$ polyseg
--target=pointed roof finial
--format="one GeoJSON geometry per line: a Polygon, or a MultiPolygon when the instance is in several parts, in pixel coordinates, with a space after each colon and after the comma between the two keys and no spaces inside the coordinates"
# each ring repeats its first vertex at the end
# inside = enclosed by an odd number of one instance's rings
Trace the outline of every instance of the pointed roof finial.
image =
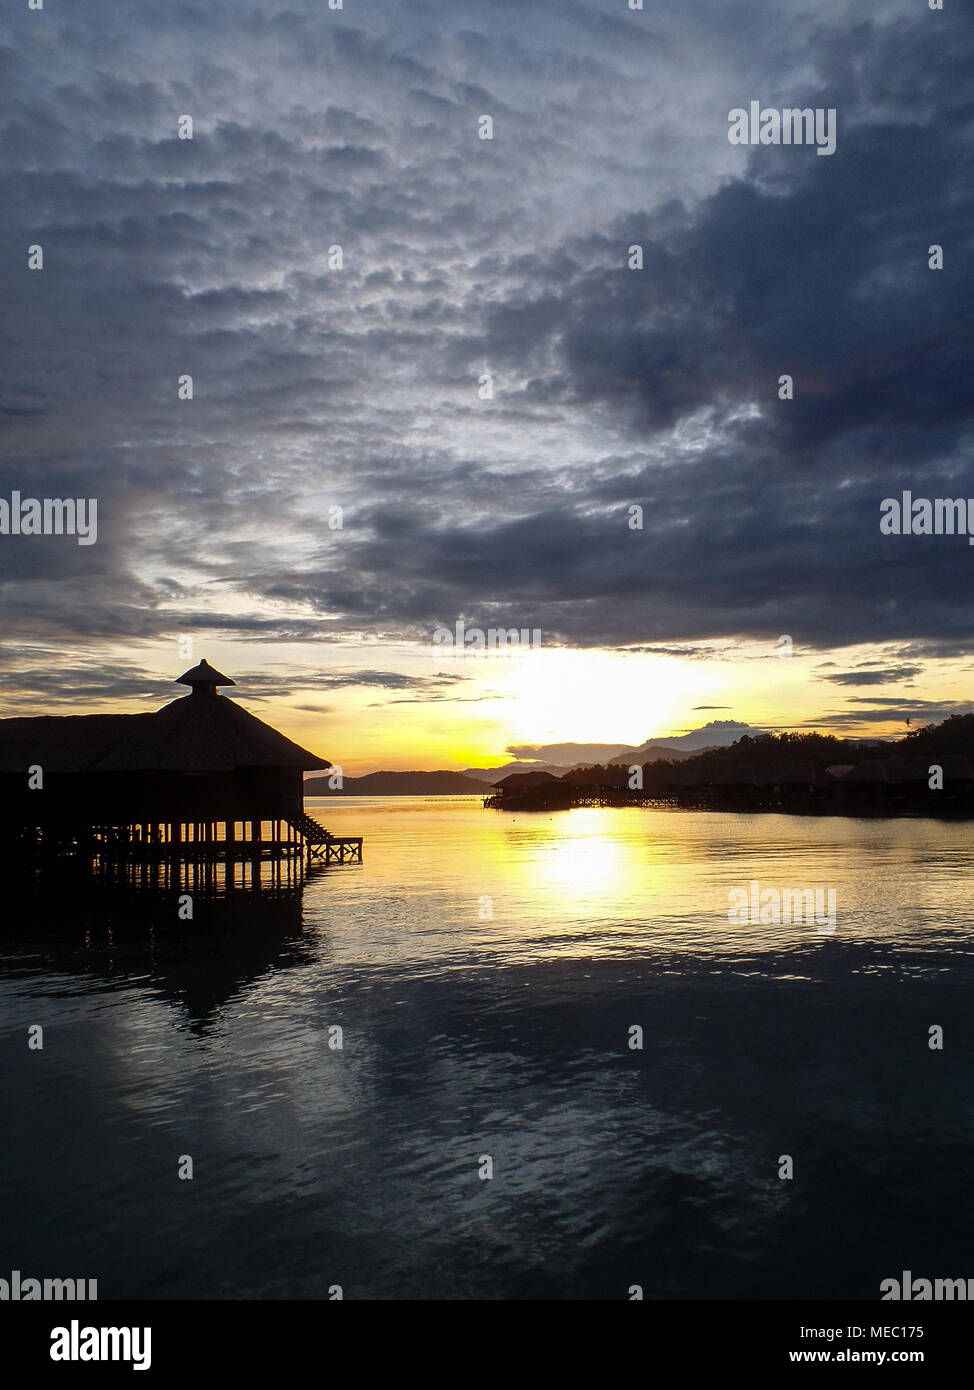
{"type": "Polygon", "coordinates": [[[205,658],[196,666],[177,678],[177,682],[191,687],[194,693],[198,690],[214,694],[217,686],[232,686],[237,683],[209,665],[205,658]]]}

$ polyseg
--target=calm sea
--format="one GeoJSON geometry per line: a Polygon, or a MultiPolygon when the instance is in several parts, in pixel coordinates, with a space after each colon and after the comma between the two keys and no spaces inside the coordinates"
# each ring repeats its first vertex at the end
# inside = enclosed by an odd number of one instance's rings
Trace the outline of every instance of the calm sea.
{"type": "Polygon", "coordinates": [[[365,835],[365,864],[318,872],[298,891],[233,902],[196,895],[193,922],[178,922],[176,889],[16,894],[2,922],[0,1116],[0,1275],[97,1277],[100,1298],[317,1298],[340,1284],[346,1298],[626,1299],[636,1283],[648,1298],[878,1298],[880,1281],[907,1269],[926,1277],[974,1277],[973,830],[967,825],[618,809],[531,815],[484,811],[477,799],[352,798],[311,805],[332,831],[365,835]],[[763,889],[835,889],[836,925],[728,922],[729,893],[754,881],[763,889]],[[43,1050],[27,1048],[29,1026],[43,1027],[43,1050]],[[794,1177],[778,1176],[786,1154],[794,1177]]]}

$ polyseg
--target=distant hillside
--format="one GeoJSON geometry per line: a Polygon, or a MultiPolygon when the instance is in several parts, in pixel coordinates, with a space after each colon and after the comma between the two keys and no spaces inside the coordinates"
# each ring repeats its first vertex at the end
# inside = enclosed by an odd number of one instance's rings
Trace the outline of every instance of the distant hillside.
{"type": "Polygon", "coordinates": [[[375,795],[411,795],[484,794],[484,782],[450,771],[380,771],[356,778],[345,777],[341,791],[331,788],[327,777],[308,778],[304,784],[304,796],[375,795]]]}
{"type": "Polygon", "coordinates": [[[910,755],[924,756],[952,752],[974,758],[974,714],[953,714],[941,723],[927,725],[910,731],[895,743],[895,750],[910,755]]]}
{"type": "Polygon", "coordinates": [[[647,761],[646,753],[657,750],[701,752],[713,748],[730,746],[743,737],[758,737],[764,732],[743,722],[728,720],[713,721],[685,735],[673,737],[653,737],[634,751],[634,761],[647,761]]]}
{"type": "Polygon", "coordinates": [[[680,760],[698,753],[731,745],[741,738],[761,736],[762,731],[745,723],[732,720],[715,720],[684,735],[652,737],[640,745],[566,743],[537,745],[513,745],[506,750],[517,754],[517,760],[494,768],[469,768],[464,770],[464,775],[488,782],[495,781],[509,774],[543,770],[559,776],[567,771],[583,767],[615,765],[645,765],[662,759],[680,760]]]}
{"type": "Polygon", "coordinates": [[[612,758],[609,765],[644,765],[661,760],[680,761],[696,756],[697,752],[710,751],[705,748],[695,750],[691,748],[673,748],[656,744],[649,744],[628,750],[625,754],[612,758]]]}
{"type": "Polygon", "coordinates": [[[617,744],[591,744],[571,743],[511,746],[508,751],[520,754],[535,752],[540,755],[537,759],[518,758],[507,763],[491,767],[469,767],[460,772],[440,771],[376,772],[357,778],[346,778],[341,794],[330,790],[326,778],[313,778],[305,782],[305,795],[380,795],[467,794],[482,792],[510,774],[544,771],[558,777],[578,768],[614,764],[645,766],[662,760],[677,762],[707,752],[720,750],[742,738],[762,737],[760,731],[743,722],[714,721],[685,735],[654,738],[637,747],[617,744]]]}
{"type": "MultiPolygon", "coordinates": [[[[701,781],[720,776],[746,763],[761,772],[788,762],[805,761],[823,768],[833,765],[854,765],[878,754],[926,755],[960,753],[974,760],[974,715],[954,716],[941,723],[912,730],[900,739],[883,740],[843,739],[814,732],[770,735],[732,721],[715,721],[692,733],[669,740],[650,740],[638,748],[624,749],[600,766],[610,772],[614,765],[638,765],[644,768],[646,791],[664,790],[680,764],[680,777],[701,781]]],[[[365,795],[485,795],[490,786],[513,772],[547,771],[557,778],[579,767],[547,762],[518,760],[493,768],[469,768],[464,771],[382,771],[355,778],[346,778],[341,792],[329,790],[327,775],[311,778],[303,783],[306,796],[365,795]]],[[[584,749],[601,745],[547,745],[566,750],[584,749]]]]}
{"type": "Polygon", "coordinates": [[[537,771],[547,771],[558,777],[570,769],[570,764],[555,764],[547,762],[535,762],[515,761],[491,768],[468,768],[460,775],[475,780],[481,785],[493,783],[510,774],[537,771]]]}
{"type": "Polygon", "coordinates": [[[703,782],[722,777],[748,765],[758,773],[809,763],[823,770],[831,766],[853,766],[876,757],[878,753],[909,756],[942,753],[974,753],[974,716],[954,716],[938,726],[930,726],[910,732],[900,740],[880,742],[876,740],[845,739],[817,732],[745,735],[732,745],[699,750],[686,757],[673,756],[670,763],[660,760],[644,767],[644,787],[652,791],[665,788],[669,780],[703,782]]]}

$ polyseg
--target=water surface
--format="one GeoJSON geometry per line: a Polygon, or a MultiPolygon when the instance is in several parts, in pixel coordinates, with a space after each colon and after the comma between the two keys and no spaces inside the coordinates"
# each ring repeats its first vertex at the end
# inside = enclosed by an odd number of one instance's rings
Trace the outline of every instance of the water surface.
{"type": "Polygon", "coordinates": [[[198,896],[193,923],[178,923],[175,889],[20,898],[2,925],[0,1110],[6,1139],[0,1171],[0,1272],[98,1278],[100,1297],[323,1297],[337,1283],[347,1298],[625,1298],[634,1283],[650,1298],[878,1298],[880,1281],[906,1268],[927,1276],[974,1276],[974,1206],[967,1181],[974,1152],[974,1055],[970,1025],[973,851],[970,828],[961,824],[611,809],[532,815],[483,811],[478,799],[342,798],[309,807],[333,832],[365,835],[365,862],[314,874],[300,891],[229,901],[198,896]],[[754,880],[763,886],[835,888],[837,927],[728,923],[728,893],[754,880]],[[45,1027],[44,1051],[26,1048],[28,1025],[45,1027]],[[177,1179],[180,1155],[193,1156],[193,1181],[177,1179]],[[943,1051],[927,1046],[930,1026],[944,1028],[943,1051]],[[793,1157],[794,1179],[777,1176],[783,1154],[793,1157]],[[642,1028],[642,1051],[628,1046],[632,1026],[642,1028]]]}

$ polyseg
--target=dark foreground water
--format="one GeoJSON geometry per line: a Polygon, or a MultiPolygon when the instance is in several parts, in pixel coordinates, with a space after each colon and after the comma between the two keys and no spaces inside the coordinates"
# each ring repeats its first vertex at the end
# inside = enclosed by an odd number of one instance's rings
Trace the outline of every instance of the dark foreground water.
{"type": "Polygon", "coordinates": [[[650,1298],[879,1298],[879,1282],[908,1268],[921,1277],[974,1277],[974,1016],[972,1010],[974,830],[963,825],[613,810],[510,817],[468,800],[350,799],[317,812],[333,830],[366,835],[366,863],[321,873],[291,897],[228,904],[199,896],[193,923],[177,923],[175,891],[15,899],[2,920],[0,991],[0,1275],[97,1277],[100,1297],[312,1298],[339,1283],[346,1298],[625,1298],[634,1283],[650,1298]],[[837,927],[728,923],[728,893],[754,880],[763,888],[835,888],[837,927]],[[28,1050],[27,1028],[44,1027],[44,1050],[28,1050]],[[194,1179],[178,1179],[180,1156],[192,1156],[194,1179]],[[943,1027],[943,1050],[928,1047],[931,1026],[943,1027]],[[643,1029],[643,1050],[628,1047],[631,1026],[643,1029]],[[794,1179],[777,1176],[784,1154],[793,1159],[794,1179]]]}

